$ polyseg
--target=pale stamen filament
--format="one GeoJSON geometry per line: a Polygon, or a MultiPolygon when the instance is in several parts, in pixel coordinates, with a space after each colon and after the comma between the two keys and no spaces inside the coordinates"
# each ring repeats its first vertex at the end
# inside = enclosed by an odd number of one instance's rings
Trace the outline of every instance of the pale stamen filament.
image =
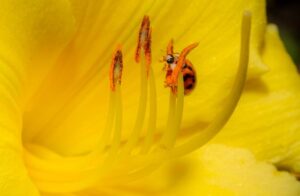
{"type": "Polygon", "coordinates": [[[150,103],[149,108],[150,108],[148,124],[147,132],[145,137],[145,141],[142,150],[142,154],[147,153],[148,153],[154,141],[154,136],[156,128],[157,107],[156,92],[156,85],[153,71],[152,67],[150,67],[149,78],[149,87],[150,103]]]}
{"type": "Polygon", "coordinates": [[[107,116],[107,120],[104,131],[102,135],[96,148],[98,152],[101,152],[105,147],[109,145],[109,141],[111,134],[112,131],[111,131],[113,127],[113,123],[115,115],[115,108],[117,104],[116,103],[116,93],[115,91],[111,91],[110,94],[109,107],[107,116]]]}
{"type": "Polygon", "coordinates": [[[148,89],[148,80],[146,74],[145,58],[142,55],[141,60],[141,67],[140,65],[141,72],[141,76],[140,93],[139,104],[138,108],[137,117],[135,121],[135,124],[127,143],[125,145],[122,150],[122,155],[120,156],[123,156],[131,152],[131,151],[134,147],[138,141],[144,123],[145,117],[148,89]]]}
{"type": "Polygon", "coordinates": [[[178,78],[177,95],[175,95],[171,90],[170,95],[170,106],[169,110],[170,110],[168,123],[165,135],[164,134],[162,144],[163,148],[170,149],[175,145],[176,138],[180,128],[182,117],[184,102],[184,94],[183,77],[181,73],[179,71],[178,78]],[[170,112],[173,110],[175,109],[174,114],[170,112]],[[174,109],[171,109],[172,106],[174,109]]]}
{"type": "Polygon", "coordinates": [[[122,104],[121,99],[122,101],[121,94],[121,89],[118,85],[116,88],[116,95],[117,99],[116,108],[116,113],[115,128],[114,137],[112,143],[112,148],[111,146],[112,152],[112,154],[115,154],[119,148],[120,147],[121,139],[122,121],[122,104]]]}

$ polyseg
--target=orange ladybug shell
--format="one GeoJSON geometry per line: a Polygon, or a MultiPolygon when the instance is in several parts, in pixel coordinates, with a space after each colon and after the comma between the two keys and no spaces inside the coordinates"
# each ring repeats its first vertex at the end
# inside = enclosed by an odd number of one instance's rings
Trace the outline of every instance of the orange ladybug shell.
{"type": "Polygon", "coordinates": [[[187,60],[186,59],[184,66],[182,68],[182,72],[184,84],[184,94],[187,95],[191,93],[194,89],[196,85],[197,80],[196,79],[196,73],[194,68],[191,62],[187,60]]]}

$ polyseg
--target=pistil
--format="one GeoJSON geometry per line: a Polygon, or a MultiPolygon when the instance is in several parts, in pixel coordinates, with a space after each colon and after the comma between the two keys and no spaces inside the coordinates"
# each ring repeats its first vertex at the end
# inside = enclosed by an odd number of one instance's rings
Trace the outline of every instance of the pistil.
{"type": "Polygon", "coordinates": [[[248,11],[244,11],[242,19],[241,37],[240,56],[239,63],[237,72],[236,77],[231,90],[229,94],[224,102],[224,108],[222,108],[218,114],[209,126],[205,129],[199,132],[200,134],[193,136],[188,142],[177,147],[171,153],[173,157],[180,156],[191,152],[197,149],[202,146],[215,136],[223,127],[232,115],[241,96],[246,79],[249,57],[249,44],[250,40],[251,20],[251,13],[248,11]]]}

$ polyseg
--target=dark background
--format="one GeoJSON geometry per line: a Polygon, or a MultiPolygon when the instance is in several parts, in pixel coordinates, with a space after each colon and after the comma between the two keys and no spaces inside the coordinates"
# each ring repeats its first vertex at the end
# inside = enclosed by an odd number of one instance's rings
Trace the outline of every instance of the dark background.
{"type": "Polygon", "coordinates": [[[277,24],[279,27],[280,33],[283,40],[289,53],[298,67],[298,70],[300,70],[300,0],[267,0],[267,4],[268,22],[277,24]]]}

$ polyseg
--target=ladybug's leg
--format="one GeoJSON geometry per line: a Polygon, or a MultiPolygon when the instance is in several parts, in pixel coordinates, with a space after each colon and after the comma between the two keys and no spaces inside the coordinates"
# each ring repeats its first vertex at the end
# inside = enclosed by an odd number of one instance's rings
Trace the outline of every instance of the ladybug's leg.
{"type": "Polygon", "coordinates": [[[165,86],[167,87],[171,87],[172,85],[172,81],[171,76],[167,76],[165,82],[165,86]]]}
{"type": "Polygon", "coordinates": [[[166,72],[170,69],[168,64],[166,62],[164,66],[162,69],[162,71],[165,71],[166,72]]]}

